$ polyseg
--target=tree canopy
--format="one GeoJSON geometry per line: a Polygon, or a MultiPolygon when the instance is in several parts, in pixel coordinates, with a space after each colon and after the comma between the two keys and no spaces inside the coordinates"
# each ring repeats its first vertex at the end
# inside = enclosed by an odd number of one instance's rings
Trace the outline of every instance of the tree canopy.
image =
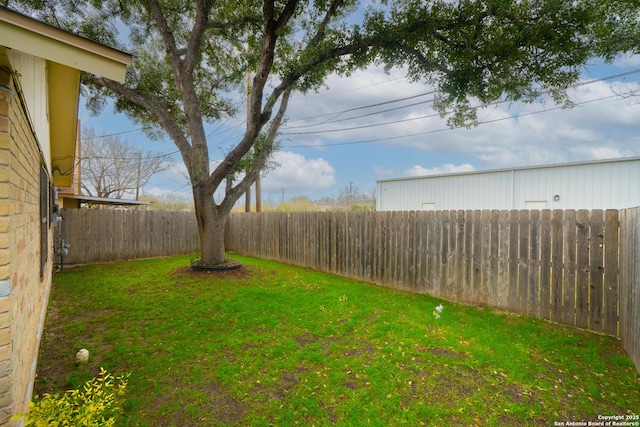
{"type": "Polygon", "coordinates": [[[200,232],[203,263],[214,264],[224,261],[223,225],[233,205],[258,176],[273,150],[277,132],[285,116],[290,93],[318,89],[331,73],[346,75],[375,63],[404,69],[412,81],[433,86],[436,94],[435,108],[453,124],[473,125],[475,112],[470,102],[490,103],[500,100],[529,102],[546,96],[560,103],[566,100],[565,89],[577,80],[581,68],[594,56],[609,61],[621,52],[638,51],[638,20],[640,5],[632,0],[405,0],[360,2],[353,0],[128,0],[29,0],[20,5],[49,22],[132,53],[136,58],[123,85],[95,75],[83,76],[89,106],[97,113],[108,98],[115,99],[115,109],[144,126],[150,136],[168,135],[179,149],[190,177],[200,232]],[[248,93],[245,134],[216,164],[212,164],[204,125],[245,111],[233,103],[234,95],[243,90],[247,71],[253,75],[248,93]],[[225,188],[222,200],[212,200],[218,187],[225,188]]]}

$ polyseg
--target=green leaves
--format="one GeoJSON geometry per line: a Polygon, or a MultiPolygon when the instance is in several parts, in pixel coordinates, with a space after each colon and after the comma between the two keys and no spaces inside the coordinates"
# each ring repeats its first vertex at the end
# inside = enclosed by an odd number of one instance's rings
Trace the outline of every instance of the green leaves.
{"type": "MultiPolygon", "coordinates": [[[[39,16],[112,46],[129,39],[124,49],[136,55],[124,86],[91,75],[82,79],[89,88],[89,106],[95,113],[104,106],[105,96],[115,97],[115,109],[143,126],[152,138],[166,132],[179,149],[193,185],[198,215],[206,210],[210,224],[225,220],[234,204],[258,176],[266,161],[253,161],[245,179],[225,188],[224,202],[214,206],[212,194],[246,164],[262,133],[268,129],[261,153],[271,152],[292,90],[307,91],[319,88],[330,74],[348,74],[373,63],[406,70],[409,79],[433,85],[438,92],[434,106],[441,115],[449,117],[450,126],[475,124],[476,105],[504,101],[532,101],[548,97],[559,103],[567,103],[565,89],[577,81],[581,67],[598,55],[609,61],[622,52],[640,51],[640,2],[628,0],[408,0],[363,2],[354,0],[205,0],[194,2],[183,0],[62,0],[30,1],[26,8],[40,11],[39,16]],[[240,112],[237,93],[244,90],[246,71],[254,72],[247,109],[245,133],[211,172],[208,147],[212,145],[205,130],[205,124],[240,112]]],[[[201,235],[215,235],[215,229],[200,230],[201,235]]],[[[203,254],[202,258],[212,263],[215,257],[203,254]]],[[[215,252],[211,247],[202,251],[215,252]]]]}
{"type": "Polygon", "coordinates": [[[61,395],[55,394],[46,394],[36,402],[30,402],[30,408],[27,413],[15,415],[12,419],[17,420],[24,419],[24,427],[67,426],[106,427],[115,425],[116,418],[122,411],[120,405],[126,390],[128,374],[122,374],[114,375],[107,372],[104,368],[100,368],[100,375],[84,384],[80,389],[70,390],[61,395]]]}

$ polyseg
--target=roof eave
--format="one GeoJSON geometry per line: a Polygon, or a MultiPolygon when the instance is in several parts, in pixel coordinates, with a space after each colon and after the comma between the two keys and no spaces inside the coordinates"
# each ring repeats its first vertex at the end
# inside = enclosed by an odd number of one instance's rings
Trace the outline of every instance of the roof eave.
{"type": "Polygon", "coordinates": [[[120,82],[124,82],[126,73],[126,66],[132,63],[131,55],[41,22],[0,6],[0,24],[2,28],[0,32],[0,45],[21,51],[54,62],[120,82]]]}

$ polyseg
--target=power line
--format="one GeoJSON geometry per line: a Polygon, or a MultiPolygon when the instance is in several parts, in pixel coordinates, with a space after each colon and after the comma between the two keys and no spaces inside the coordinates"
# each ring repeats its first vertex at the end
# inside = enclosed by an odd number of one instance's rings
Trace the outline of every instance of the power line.
{"type": "MultiPolygon", "coordinates": [[[[404,119],[378,124],[371,124],[346,128],[327,130],[312,131],[292,133],[283,133],[283,135],[303,135],[329,133],[353,130],[398,123],[415,120],[433,117],[439,114],[433,114],[416,118],[404,119]]],[[[322,145],[323,147],[347,145],[359,144],[371,142],[381,142],[389,140],[398,139],[459,129],[465,126],[450,128],[446,128],[406,135],[388,137],[362,141],[357,141],[329,144],[322,145]]],[[[571,86],[573,88],[607,80],[623,77],[634,74],[640,73],[640,69],[636,69],[630,71],[587,81],[577,83],[571,86]]],[[[506,120],[563,108],[563,106],[557,106],[550,109],[546,109],[536,112],[524,113],[519,115],[503,118],[474,123],[477,125],[491,123],[495,121],[499,121],[506,120]]],[[[609,96],[572,104],[575,105],[580,105],[620,96],[617,94],[609,96]]],[[[489,106],[494,106],[511,101],[502,100],[486,105],[479,105],[471,108],[477,109],[489,106]]],[[[283,146],[283,148],[297,148],[318,147],[317,143],[310,145],[293,145],[283,146]]],[[[637,92],[633,90],[630,94],[637,92]]]]}
{"type": "Polygon", "coordinates": [[[334,120],[346,113],[390,104],[404,101],[436,93],[436,91],[434,90],[429,91],[406,97],[399,98],[372,104],[351,108],[345,110],[304,118],[294,120],[293,122],[328,116],[334,116],[321,122],[313,124],[308,124],[296,126],[285,126],[289,129],[316,126],[333,122],[348,120],[355,118],[366,117],[366,116],[408,107],[422,104],[430,102],[433,102],[433,99],[422,102],[387,110],[371,113],[370,114],[346,119],[334,120]]]}
{"type": "Polygon", "coordinates": [[[98,135],[91,136],[87,137],[82,137],[81,140],[90,140],[94,139],[110,137],[130,133],[142,131],[143,127],[140,128],[118,132],[110,134],[98,135]]]}
{"type": "MultiPolygon", "coordinates": [[[[381,142],[431,134],[449,131],[465,128],[465,126],[458,126],[453,128],[449,127],[415,133],[411,134],[391,136],[389,137],[365,140],[326,144],[322,145],[322,147],[328,147],[354,145],[377,142],[381,142]]],[[[479,121],[474,124],[476,126],[498,122],[547,112],[566,108],[562,106],[556,106],[551,108],[547,108],[542,110],[519,114],[514,116],[504,117],[491,120],[479,121]]],[[[583,105],[617,97],[620,95],[611,95],[608,96],[580,102],[573,103],[573,105],[583,105]]],[[[282,148],[317,148],[318,144],[308,145],[292,145],[282,146],[282,148]]],[[[636,93],[640,93],[640,90],[630,92],[630,94],[636,93]]],[[[479,108],[484,106],[478,106],[473,108],[479,108]]],[[[500,101],[501,103],[507,101],[500,101]]]]}
{"type": "MultiPolygon", "coordinates": [[[[398,102],[422,96],[437,93],[436,89],[431,91],[422,93],[381,103],[362,106],[348,109],[336,112],[330,113],[293,120],[293,122],[323,117],[333,115],[337,117],[348,112],[356,110],[370,108],[390,103],[398,102]]],[[[434,98],[426,101],[407,105],[391,109],[374,112],[363,115],[338,120],[328,119],[319,123],[294,126],[283,126],[283,129],[290,129],[311,127],[320,125],[356,119],[370,116],[413,106],[425,104],[434,101],[434,98]]],[[[640,73],[640,69],[635,69],[629,71],[596,79],[593,79],[576,83],[570,87],[574,88],[608,80],[620,78],[635,74],[640,73]]],[[[293,133],[286,133],[289,135],[293,135],[293,133]]]]}
{"type": "Polygon", "coordinates": [[[437,117],[441,115],[438,113],[431,114],[422,116],[396,120],[385,122],[369,124],[358,126],[337,129],[318,131],[292,132],[285,132],[281,135],[301,135],[323,133],[327,133],[338,132],[368,128],[400,123],[423,119],[428,118],[437,117]]]}

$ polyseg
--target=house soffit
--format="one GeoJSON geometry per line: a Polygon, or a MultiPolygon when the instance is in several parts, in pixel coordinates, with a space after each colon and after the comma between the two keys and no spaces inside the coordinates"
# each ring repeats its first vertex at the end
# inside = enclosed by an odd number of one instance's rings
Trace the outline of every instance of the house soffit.
{"type": "Polygon", "coordinates": [[[124,82],[126,70],[126,66],[131,64],[132,59],[131,55],[108,47],[4,8],[0,7],[0,45],[17,50],[76,69],[88,72],[120,82],[124,82]]]}
{"type": "Polygon", "coordinates": [[[85,71],[124,83],[126,66],[131,64],[131,55],[78,36],[4,8],[0,6],[0,46],[17,50],[47,60],[48,109],[49,113],[51,160],[54,186],[71,186],[75,161],[75,151],[80,85],[80,72],[85,71]]]}

